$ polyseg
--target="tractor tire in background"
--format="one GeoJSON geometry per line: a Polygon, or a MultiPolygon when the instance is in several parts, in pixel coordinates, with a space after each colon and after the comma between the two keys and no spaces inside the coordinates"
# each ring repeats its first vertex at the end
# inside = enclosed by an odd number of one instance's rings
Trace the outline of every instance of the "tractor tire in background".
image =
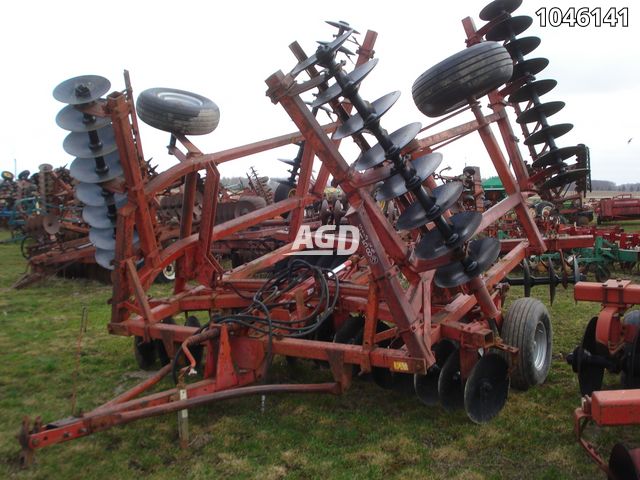
{"type": "Polygon", "coordinates": [[[413,84],[412,93],[415,104],[422,113],[429,117],[438,117],[451,112],[467,104],[470,97],[478,98],[499,87],[511,78],[513,71],[513,61],[507,50],[500,44],[496,42],[483,42],[464,50],[442,61],[423,73],[413,84]]]}
{"type": "Polygon", "coordinates": [[[152,88],[142,91],[137,99],[136,106],[138,115],[143,122],[157,129],[177,134],[192,135],[202,135],[212,132],[218,126],[220,115],[218,106],[211,100],[205,97],[191,92],[168,88],[152,88]]]}
{"type": "Polygon", "coordinates": [[[505,316],[501,331],[501,335],[504,342],[519,349],[517,360],[514,365],[511,354],[502,353],[512,369],[511,376],[511,385],[517,389],[524,390],[544,382],[550,370],[552,354],[552,329],[549,314],[543,303],[537,299],[524,297],[514,301],[505,316]]]}
{"type": "Polygon", "coordinates": [[[292,186],[286,183],[280,183],[276,189],[274,193],[274,202],[278,202],[282,200],[286,199],[295,194],[295,186],[292,186]]]}

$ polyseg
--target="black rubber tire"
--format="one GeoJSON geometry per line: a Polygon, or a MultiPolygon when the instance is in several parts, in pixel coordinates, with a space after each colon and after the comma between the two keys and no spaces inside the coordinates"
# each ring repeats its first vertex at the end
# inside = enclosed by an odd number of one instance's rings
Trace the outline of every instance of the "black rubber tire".
{"type": "Polygon", "coordinates": [[[233,218],[238,218],[261,208],[265,207],[267,204],[264,198],[256,196],[247,195],[245,196],[241,196],[235,204],[233,212],[233,218]]]}
{"type": "Polygon", "coordinates": [[[519,298],[513,302],[504,319],[501,335],[504,342],[519,349],[518,357],[515,366],[511,355],[502,352],[512,369],[511,378],[511,384],[515,389],[526,390],[533,386],[541,384],[545,381],[550,369],[552,356],[552,340],[553,336],[549,314],[545,306],[540,300],[533,298],[519,298]],[[546,347],[542,364],[536,366],[536,353],[535,342],[536,332],[540,324],[544,326],[546,337],[546,347]]]}
{"type": "Polygon", "coordinates": [[[177,134],[194,135],[202,135],[212,132],[218,126],[220,115],[218,106],[211,100],[205,97],[191,92],[168,88],[151,88],[140,93],[136,103],[137,114],[143,122],[157,129],[177,134]]]}
{"type": "Polygon", "coordinates": [[[513,72],[513,61],[508,52],[502,45],[496,42],[482,42],[464,50],[442,61],[423,73],[413,84],[412,93],[414,101],[418,109],[428,117],[438,117],[451,112],[465,105],[472,96],[478,98],[497,88],[509,80],[513,72]]]}
{"type": "Polygon", "coordinates": [[[280,183],[276,189],[273,196],[274,202],[278,202],[282,200],[286,199],[295,192],[295,187],[285,183],[280,183]]]}

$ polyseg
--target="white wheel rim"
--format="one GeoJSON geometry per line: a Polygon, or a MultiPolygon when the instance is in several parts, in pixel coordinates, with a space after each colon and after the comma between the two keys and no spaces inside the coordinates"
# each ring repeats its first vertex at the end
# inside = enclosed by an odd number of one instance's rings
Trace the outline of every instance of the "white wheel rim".
{"type": "Polygon", "coordinates": [[[546,361],[547,351],[547,330],[543,322],[538,322],[535,332],[534,337],[533,349],[534,355],[534,365],[537,370],[543,370],[546,361]]]}
{"type": "Polygon", "coordinates": [[[167,279],[170,280],[174,280],[176,275],[174,262],[166,266],[162,271],[163,276],[167,279]]]}

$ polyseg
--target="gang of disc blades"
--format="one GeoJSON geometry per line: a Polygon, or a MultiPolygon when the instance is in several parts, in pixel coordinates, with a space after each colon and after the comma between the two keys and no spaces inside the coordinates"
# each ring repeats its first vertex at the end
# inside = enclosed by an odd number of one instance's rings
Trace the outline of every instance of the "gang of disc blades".
{"type": "Polygon", "coordinates": [[[434,279],[436,285],[441,288],[454,288],[466,283],[486,270],[495,262],[499,255],[500,251],[500,242],[496,239],[487,237],[470,242],[467,251],[467,255],[472,262],[472,268],[465,268],[464,264],[460,261],[453,262],[437,269],[434,279]]]}
{"type": "MultiPolygon", "coordinates": [[[[357,113],[344,122],[333,134],[333,139],[338,140],[353,135],[362,131],[365,127],[365,122],[360,113],[357,113]]],[[[372,102],[370,114],[369,121],[375,121],[384,115],[396,102],[400,96],[400,91],[395,91],[384,96],[372,102]]]]}
{"type": "MultiPolygon", "coordinates": [[[[75,187],[75,195],[77,199],[87,206],[92,206],[99,207],[108,205],[107,201],[109,192],[105,190],[98,184],[80,182],[75,187]]],[[[115,202],[120,203],[124,200],[126,200],[126,194],[120,193],[114,193],[113,196],[115,202]]]]}
{"type": "Polygon", "coordinates": [[[55,119],[59,127],[72,132],[86,132],[99,129],[111,124],[111,119],[108,117],[99,117],[91,115],[86,115],[72,106],[73,105],[69,105],[60,110],[55,119]]]}
{"type": "Polygon", "coordinates": [[[95,257],[97,265],[98,264],[104,268],[110,270],[114,270],[112,263],[115,258],[115,250],[107,250],[96,248],[95,257]]]}
{"type": "Polygon", "coordinates": [[[506,402],[510,383],[508,362],[497,353],[488,353],[481,357],[473,368],[466,382],[464,392],[464,404],[467,415],[474,423],[481,424],[490,421],[502,410],[506,402]]]}
{"type": "Polygon", "coordinates": [[[522,0],[495,0],[488,4],[480,11],[479,16],[480,20],[489,21],[499,16],[504,13],[513,13],[522,4],[522,0]]]}
{"type": "MultiPolygon", "coordinates": [[[[401,173],[397,173],[384,181],[382,185],[379,187],[375,196],[376,201],[385,201],[403,195],[409,191],[405,180],[401,173]]],[[[428,177],[433,174],[442,161],[442,153],[435,152],[424,155],[413,161],[407,166],[414,169],[421,183],[428,177]]]]}
{"type": "MultiPolygon", "coordinates": [[[[354,33],[353,29],[349,29],[341,35],[337,37],[331,42],[324,45],[326,49],[333,52],[337,51],[344,42],[354,33]]],[[[292,70],[290,74],[295,77],[300,73],[310,67],[318,63],[318,59],[316,53],[303,61],[297,64],[292,70]]]]}
{"type": "Polygon", "coordinates": [[[94,158],[77,158],[70,164],[70,175],[78,181],[88,183],[102,183],[113,179],[123,175],[123,170],[119,158],[118,152],[114,152],[104,157],[105,164],[108,169],[103,173],[96,172],[96,162],[94,158]]]}
{"type": "Polygon", "coordinates": [[[525,145],[530,146],[545,143],[549,143],[549,141],[560,137],[572,130],[573,125],[568,123],[558,124],[544,127],[527,137],[524,142],[525,145]]]}
{"type": "Polygon", "coordinates": [[[444,363],[438,379],[438,397],[440,405],[447,411],[452,411],[464,407],[464,389],[460,367],[460,358],[457,346],[444,363]]]}
{"type": "MultiPolygon", "coordinates": [[[[378,59],[375,58],[357,67],[351,72],[347,76],[348,83],[356,86],[360,84],[364,79],[373,69],[377,65],[378,59]]],[[[311,108],[316,108],[337,98],[343,94],[342,87],[337,83],[335,83],[323,92],[321,92],[311,104],[311,108]]]]}
{"type": "Polygon", "coordinates": [[[549,117],[557,113],[565,107],[565,103],[561,101],[553,101],[551,102],[541,103],[522,112],[517,118],[516,123],[523,124],[538,122],[543,118],[549,117]]]}
{"type": "Polygon", "coordinates": [[[72,132],[64,139],[63,148],[68,154],[78,157],[87,158],[94,158],[100,156],[104,156],[117,150],[117,146],[112,126],[109,125],[96,131],[101,143],[98,149],[90,149],[90,141],[89,134],[85,132],[72,132]]]}
{"type": "Polygon", "coordinates": [[[60,102],[72,105],[78,105],[93,102],[109,91],[111,85],[108,79],[101,76],[93,75],[83,75],[65,80],[53,89],[53,97],[60,102]]]}
{"type": "Polygon", "coordinates": [[[539,97],[551,91],[557,85],[557,81],[552,79],[545,79],[541,80],[538,80],[524,85],[511,95],[508,100],[509,103],[520,103],[533,100],[535,96],[539,97]]]}
{"type": "Polygon", "coordinates": [[[429,215],[418,201],[410,205],[399,217],[396,223],[397,230],[410,230],[425,225],[450,208],[458,201],[463,190],[463,186],[462,182],[449,182],[435,188],[431,193],[432,201],[440,208],[433,215],[429,215]]]}
{"type": "Polygon", "coordinates": [[[542,190],[546,190],[553,189],[564,186],[582,179],[586,177],[589,173],[589,169],[573,169],[559,174],[553,177],[544,183],[540,188],[542,190]]]}
{"type": "Polygon", "coordinates": [[[414,390],[419,399],[426,405],[431,406],[435,406],[439,403],[438,388],[439,377],[442,367],[452,353],[457,352],[455,344],[451,340],[444,339],[434,345],[432,349],[437,362],[429,368],[426,375],[414,374],[414,390]]]}
{"type": "Polygon", "coordinates": [[[528,16],[516,16],[512,17],[509,17],[496,25],[485,35],[486,39],[490,41],[503,41],[508,40],[522,33],[532,25],[533,19],[528,16]]]}
{"type": "Polygon", "coordinates": [[[566,147],[552,149],[540,156],[532,163],[532,167],[537,168],[543,168],[547,166],[557,164],[569,158],[578,154],[581,148],[577,146],[570,146],[566,147]]]}
{"type": "Polygon", "coordinates": [[[539,73],[547,67],[549,63],[549,60],[545,58],[531,58],[517,63],[514,67],[512,76],[510,81],[513,81],[523,76],[533,76],[539,73]]]}
{"type": "MultiPolygon", "coordinates": [[[[360,155],[354,165],[356,170],[361,171],[374,167],[382,163],[385,159],[387,154],[382,146],[378,143],[368,150],[360,155]]],[[[416,136],[420,132],[421,126],[420,122],[415,122],[402,127],[390,134],[389,139],[396,148],[401,150],[409,144],[416,136]]]]}
{"type": "Polygon", "coordinates": [[[540,37],[531,36],[527,37],[523,37],[515,39],[504,45],[510,55],[514,60],[518,60],[518,53],[522,56],[526,55],[532,52],[540,45],[541,41],[540,37]]]}
{"type": "Polygon", "coordinates": [[[436,228],[429,231],[424,234],[415,249],[416,256],[421,259],[426,260],[432,260],[447,254],[452,250],[460,246],[474,235],[482,220],[482,213],[466,211],[456,214],[448,219],[452,230],[458,237],[456,241],[446,245],[445,239],[440,231],[436,228]]]}
{"type": "Polygon", "coordinates": [[[622,443],[616,443],[611,452],[608,465],[611,476],[610,478],[614,478],[618,480],[637,480],[640,476],[640,449],[635,449],[631,450],[622,443]]]}

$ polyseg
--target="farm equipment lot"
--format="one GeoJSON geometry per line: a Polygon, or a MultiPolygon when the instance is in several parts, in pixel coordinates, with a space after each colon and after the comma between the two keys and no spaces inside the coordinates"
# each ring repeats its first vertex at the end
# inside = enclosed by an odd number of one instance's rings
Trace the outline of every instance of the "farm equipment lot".
{"type": "MultiPolygon", "coordinates": [[[[87,410],[141,381],[149,373],[137,370],[130,339],[110,336],[105,329],[109,319],[111,288],[96,282],[55,278],[26,290],[9,289],[25,267],[17,245],[0,245],[1,274],[0,319],[2,326],[0,342],[4,360],[0,366],[0,454],[3,478],[340,478],[522,478],[525,471],[527,478],[596,478],[601,474],[575,441],[570,417],[579,401],[577,379],[563,358],[582,336],[586,322],[599,311],[598,303],[573,303],[573,289],[559,290],[553,308],[548,305],[546,288],[537,286],[532,293],[546,303],[554,320],[554,355],[550,375],[543,386],[524,392],[512,390],[504,411],[489,424],[472,425],[463,411],[448,415],[440,407],[430,408],[421,404],[412,392],[406,395],[378,388],[373,382],[357,379],[345,396],[267,396],[265,412],[261,413],[259,396],[224,401],[190,411],[191,442],[188,451],[177,448],[177,422],[174,414],[148,419],[136,425],[119,427],[69,444],[41,450],[32,469],[20,470],[15,436],[21,416],[39,414],[46,419],[70,415],[77,342],[82,306],[89,307],[89,323],[83,342],[77,385],[78,408],[87,410]]],[[[310,382],[327,380],[331,374],[307,361],[290,366],[281,358],[276,358],[272,381],[289,382],[291,367],[297,370],[295,378],[310,382]]],[[[633,429],[591,429],[603,451],[609,450],[615,439],[632,439],[633,429]]],[[[513,287],[509,299],[522,297],[521,288],[513,287]]],[[[166,379],[157,388],[171,387],[166,379]]],[[[626,224],[625,229],[631,231],[637,224],[626,224]]]]}

